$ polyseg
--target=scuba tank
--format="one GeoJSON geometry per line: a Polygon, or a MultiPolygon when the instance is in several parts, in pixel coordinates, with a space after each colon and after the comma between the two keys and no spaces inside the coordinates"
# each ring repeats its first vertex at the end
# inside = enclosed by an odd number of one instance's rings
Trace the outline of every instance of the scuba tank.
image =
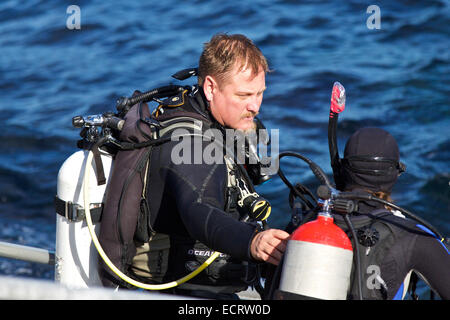
{"type": "MultiPolygon", "coordinates": [[[[55,254],[56,258],[55,273],[55,280],[66,287],[81,288],[101,285],[97,267],[97,253],[92,244],[91,237],[85,221],[84,198],[84,176],[85,170],[91,178],[88,186],[90,209],[95,225],[95,232],[99,233],[101,214],[107,185],[113,162],[113,155],[105,151],[94,148],[96,161],[87,165],[88,151],[84,150],[77,151],[67,158],[60,168],[57,180],[57,194],[55,198],[56,220],[56,237],[55,254]]],[[[88,116],[84,118],[78,116],[73,118],[73,126],[78,127],[84,127],[81,135],[86,139],[78,141],[81,148],[80,142],[93,142],[99,138],[96,127],[103,126],[120,130],[124,122],[108,113],[103,115],[88,116]]]]}
{"type": "MultiPolygon", "coordinates": [[[[91,236],[84,220],[83,175],[86,165],[87,151],[77,151],[67,158],[59,170],[57,181],[57,202],[63,204],[59,206],[63,210],[57,210],[56,223],[56,243],[55,254],[56,258],[55,279],[59,283],[68,287],[81,288],[96,286],[101,286],[97,268],[97,253],[91,242],[91,236]]],[[[91,206],[91,212],[96,209],[101,211],[101,206],[106,188],[106,184],[98,186],[96,180],[97,170],[91,163],[87,169],[91,178],[88,186],[89,190],[91,206]]],[[[112,156],[106,153],[101,155],[101,159],[106,176],[109,177],[109,173],[112,165],[112,156]]],[[[98,234],[100,226],[100,222],[95,223],[95,230],[98,234]]]]}
{"type": "Polygon", "coordinates": [[[279,297],[283,293],[288,296],[295,294],[295,298],[337,300],[345,300],[350,283],[350,278],[352,266],[353,250],[351,242],[343,230],[333,223],[333,219],[328,211],[330,206],[326,205],[323,211],[319,212],[317,219],[302,225],[293,232],[287,244],[280,283],[279,297]]]}

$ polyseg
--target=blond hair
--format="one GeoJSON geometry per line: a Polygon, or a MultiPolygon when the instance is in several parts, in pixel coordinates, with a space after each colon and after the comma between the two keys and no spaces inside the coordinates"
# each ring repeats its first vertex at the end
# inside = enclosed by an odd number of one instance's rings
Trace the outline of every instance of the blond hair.
{"type": "Polygon", "coordinates": [[[199,60],[198,73],[198,85],[202,86],[207,75],[213,76],[218,81],[219,85],[225,83],[228,79],[233,68],[237,65],[239,71],[248,68],[252,69],[252,75],[256,76],[260,71],[269,72],[268,64],[266,59],[258,47],[249,39],[245,36],[240,34],[229,35],[220,33],[213,36],[209,42],[205,43],[204,48],[199,60]]]}

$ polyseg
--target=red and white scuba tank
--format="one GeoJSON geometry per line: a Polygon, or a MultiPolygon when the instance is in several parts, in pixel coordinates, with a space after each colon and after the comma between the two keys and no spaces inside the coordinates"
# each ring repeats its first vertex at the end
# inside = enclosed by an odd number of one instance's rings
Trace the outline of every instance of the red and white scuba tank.
{"type": "Polygon", "coordinates": [[[349,289],[353,255],[352,243],[343,230],[333,223],[333,219],[328,213],[319,213],[317,219],[301,226],[293,232],[289,241],[287,247],[284,257],[284,261],[279,289],[283,292],[295,294],[306,299],[312,298],[330,300],[346,300],[348,288],[349,289]]]}

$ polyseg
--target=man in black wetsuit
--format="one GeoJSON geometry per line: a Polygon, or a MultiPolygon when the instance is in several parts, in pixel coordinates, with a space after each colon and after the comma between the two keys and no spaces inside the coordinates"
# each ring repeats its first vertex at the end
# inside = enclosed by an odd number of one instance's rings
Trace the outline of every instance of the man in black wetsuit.
{"type": "MultiPolygon", "coordinates": [[[[144,184],[141,202],[141,209],[138,217],[129,214],[115,214],[119,195],[110,192],[102,224],[100,239],[108,255],[120,264],[120,268],[133,277],[146,283],[164,283],[179,279],[198,268],[215,250],[222,253],[207,269],[194,278],[170,291],[175,293],[201,296],[210,298],[231,297],[236,292],[244,290],[257,279],[257,263],[266,262],[277,265],[284,251],[289,234],[281,230],[273,229],[262,230],[258,223],[241,221],[247,216],[246,208],[241,201],[248,190],[254,190],[242,166],[226,156],[216,157],[219,161],[209,162],[203,155],[212,142],[205,138],[199,142],[191,136],[184,136],[183,141],[190,149],[177,152],[181,141],[176,139],[150,148],[145,169],[140,172],[144,184]]],[[[268,70],[266,59],[255,45],[246,36],[218,34],[207,43],[200,58],[198,72],[198,86],[167,99],[160,104],[153,115],[160,122],[178,124],[180,130],[193,133],[189,128],[195,127],[194,133],[203,133],[208,129],[213,129],[224,137],[235,129],[245,135],[255,129],[254,117],[258,114],[265,88],[265,75],[268,70]]],[[[109,287],[121,282],[102,264],[102,282],[109,287]]],[[[163,133],[167,136],[176,132],[170,130],[163,133]]],[[[112,182],[116,178],[113,171],[112,182]]]]}
{"type": "MultiPolygon", "coordinates": [[[[357,232],[362,274],[361,288],[363,299],[403,299],[408,290],[408,284],[413,273],[424,279],[432,289],[443,299],[450,299],[450,257],[448,245],[443,239],[438,239],[434,233],[416,221],[407,218],[399,212],[374,201],[359,202],[358,210],[350,215],[350,219],[357,232]]],[[[354,133],[347,142],[341,164],[341,176],[344,187],[342,191],[363,192],[369,192],[380,198],[391,202],[390,193],[399,175],[405,168],[399,160],[399,150],[395,139],[387,132],[378,128],[363,128],[354,133]]],[[[359,299],[359,293],[354,265],[349,299],[359,299]]],[[[347,226],[340,215],[335,214],[334,218],[336,223],[349,234],[347,226]]]]}

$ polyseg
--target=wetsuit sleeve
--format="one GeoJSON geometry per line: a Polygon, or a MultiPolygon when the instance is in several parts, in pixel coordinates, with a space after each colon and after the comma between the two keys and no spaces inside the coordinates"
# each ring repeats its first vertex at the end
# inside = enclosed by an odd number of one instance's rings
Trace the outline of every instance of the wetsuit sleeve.
{"type": "MultiPolygon", "coordinates": [[[[196,164],[192,163],[176,164],[170,162],[162,168],[166,180],[166,190],[170,190],[176,202],[176,206],[182,221],[191,238],[198,240],[214,250],[228,254],[237,259],[244,260],[252,260],[249,251],[249,247],[255,232],[255,225],[239,221],[225,212],[225,197],[227,178],[227,172],[225,164],[221,163],[209,164],[204,163],[196,164]]],[[[166,152],[171,149],[167,147],[166,152]]],[[[163,158],[170,156],[166,154],[163,158]]]]}
{"type": "Polygon", "coordinates": [[[417,237],[412,255],[413,269],[420,273],[429,284],[434,291],[443,299],[448,300],[450,299],[450,256],[449,249],[441,242],[433,236],[424,234],[417,237]]]}

